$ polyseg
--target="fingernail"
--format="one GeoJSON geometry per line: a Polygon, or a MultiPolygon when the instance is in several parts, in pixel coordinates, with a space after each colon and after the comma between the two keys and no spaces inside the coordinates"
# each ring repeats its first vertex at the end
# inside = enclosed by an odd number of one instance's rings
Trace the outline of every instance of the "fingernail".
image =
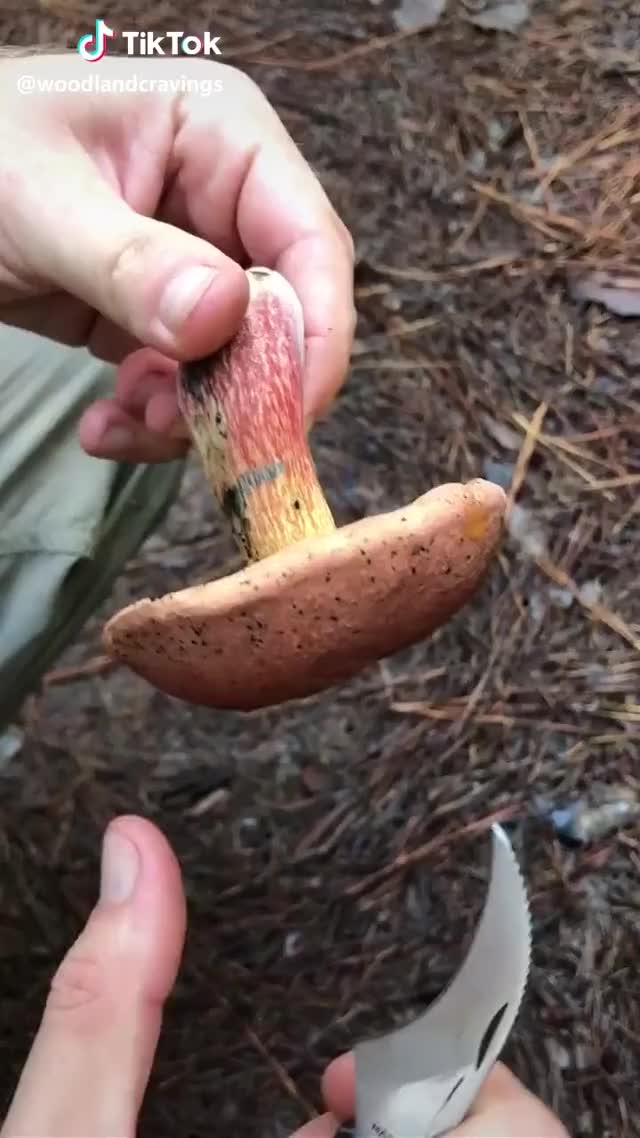
{"type": "Polygon", "coordinates": [[[139,856],[135,845],[125,836],[116,829],[107,829],[103,844],[101,869],[100,900],[107,903],[122,903],[130,898],[134,890],[139,870],[139,856]]]}
{"type": "Polygon", "coordinates": [[[121,426],[113,426],[107,428],[101,437],[100,442],[101,446],[116,451],[122,451],[128,449],[133,444],[134,440],[133,434],[127,427],[121,426]]]}
{"type": "Polygon", "coordinates": [[[169,282],[160,300],[158,315],[161,322],[172,333],[180,331],[185,321],[218,274],[211,266],[191,266],[180,273],[169,282]]]}

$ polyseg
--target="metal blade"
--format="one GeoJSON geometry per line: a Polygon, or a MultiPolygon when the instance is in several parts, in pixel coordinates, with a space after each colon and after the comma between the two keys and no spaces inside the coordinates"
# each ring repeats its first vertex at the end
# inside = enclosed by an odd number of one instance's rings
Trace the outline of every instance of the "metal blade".
{"type": "Polygon", "coordinates": [[[436,1138],[459,1125],[467,1114],[481,1086],[505,1044],[522,1001],[529,973],[531,934],[528,901],[520,870],[507,836],[499,826],[492,827],[492,872],[484,908],[470,949],[461,968],[443,994],[417,1020],[385,1036],[356,1046],[356,1138],[436,1138]]]}

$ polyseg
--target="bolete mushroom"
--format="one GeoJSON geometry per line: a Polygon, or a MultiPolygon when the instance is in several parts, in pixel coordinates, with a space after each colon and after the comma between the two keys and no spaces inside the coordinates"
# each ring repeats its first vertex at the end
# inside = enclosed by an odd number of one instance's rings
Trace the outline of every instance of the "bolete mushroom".
{"type": "Polygon", "coordinates": [[[220,352],[180,367],[179,402],[213,491],[249,564],[232,575],[130,605],[110,619],[103,634],[108,652],[165,692],[195,704],[246,711],[313,694],[343,681],[371,663],[424,638],[459,610],[475,593],[499,544],[506,501],[503,490],[484,480],[438,486],[406,507],[337,529],[321,489],[305,434],[302,409],[303,318],[296,292],[281,275],[265,268],[249,269],[250,301],[239,332],[220,352]]]}

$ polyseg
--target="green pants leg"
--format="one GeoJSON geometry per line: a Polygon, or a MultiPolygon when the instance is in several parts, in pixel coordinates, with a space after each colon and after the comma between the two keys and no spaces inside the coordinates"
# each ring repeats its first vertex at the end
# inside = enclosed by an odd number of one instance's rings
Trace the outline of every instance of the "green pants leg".
{"type": "Polygon", "coordinates": [[[184,461],[154,465],[132,465],[91,458],[82,451],[77,438],[77,423],[87,405],[113,391],[114,368],[96,360],[84,349],[68,349],[41,337],[0,325],[0,729],[15,717],[24,698],[37,688],[45,671],[78,634],[84,623],[108,595],[116,577],[163,517],[178,492],[184,461]]]}

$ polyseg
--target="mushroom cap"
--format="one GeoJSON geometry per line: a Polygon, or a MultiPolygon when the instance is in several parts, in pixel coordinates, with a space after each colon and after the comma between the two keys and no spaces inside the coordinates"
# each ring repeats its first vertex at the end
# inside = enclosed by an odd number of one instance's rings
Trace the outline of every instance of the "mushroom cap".
{"type": "Polygon", "coordinates": [[[487,481],[476,480],[466,484],[445,484],[432,490],[401,510],[366,518],[325,536],[305,539],[234,574],[154,599],[142,599],[113,616],[103,631],[107,651],[164,692],[194,704],[247,711],[311,695],[344,681],[371,663],[423,639],[458,611],[476,593],[500,541],[506,502],[503,490],[487,481]]]}

